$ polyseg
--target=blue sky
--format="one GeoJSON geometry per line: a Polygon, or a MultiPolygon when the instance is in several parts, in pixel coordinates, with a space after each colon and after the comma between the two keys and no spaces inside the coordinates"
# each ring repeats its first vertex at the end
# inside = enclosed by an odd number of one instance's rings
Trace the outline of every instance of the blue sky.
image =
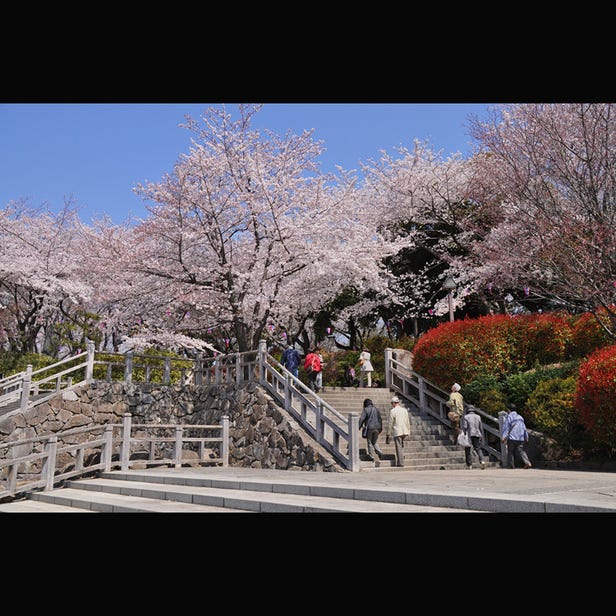
{"type": "MultiPolygon", "coordinates": [[[[140,218],[147,215],[142,199],[131,191],[138,182],[159,181],[165,173],[171,172],[179,155],[189,150],[191,132],[178,126],[187,114],[197,119],[209,103],[0,103],[0,207],[4,208],[10,201],[25,197],[33,206],[47,202],[53,210],[61,207],[65,198],[72,197],[84,223],[108,213],[116,224],[124,221],[131,214],[140,218]]],[[[337,164],[346,169],[359,169],[359,162],[378,158],[380,149],[391,152],[400,145],[411,148],[414,139],[427,140],[445,155],[458,151],[465,155],[470,154],[471,146],[466,125],[471,113],[483,117],[490,103],[266,103],[253,119],[253,126],[284,134],[289,128],[295,133],[314,128],[313,138],[324,141],[325,151],[321,159],[322,171],[334,171],[337,164]]],[[[234,103],[226,106],[235,115],[237,107],[234,103]]]]}

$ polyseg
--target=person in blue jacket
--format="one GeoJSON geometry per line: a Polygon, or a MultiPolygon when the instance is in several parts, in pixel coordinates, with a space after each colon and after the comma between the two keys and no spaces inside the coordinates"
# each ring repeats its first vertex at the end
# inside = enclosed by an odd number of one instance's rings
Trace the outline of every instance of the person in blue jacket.
{"type": "Polygon", "coordinates": [[[282,354],[281,363],[284,367],[296,377],[298,377],[298,370],[300,359],[299,353],[290,342],[287,347],[282,354]]]}
{"type": "Polygon", "coordinates": [[[531,468],[531,464],[525,449],[525,445],[528,440],[528,434],[524,419],[517,411],[515,404],[511,403],[507,405],[507,415],[503,423],[501,435],[502,442],[507,444],[507,466],[510,468],[515,468],[515,459],[516,455],[522,460],[525,469],[531,468]]]}

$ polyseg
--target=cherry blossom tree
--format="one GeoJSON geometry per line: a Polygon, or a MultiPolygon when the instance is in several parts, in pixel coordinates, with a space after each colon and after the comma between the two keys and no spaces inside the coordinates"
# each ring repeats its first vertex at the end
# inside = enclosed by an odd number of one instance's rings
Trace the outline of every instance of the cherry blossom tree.
{"type": "Polygon", "coordinates": [[[485,232],[488,220],[482,208],[483,186],[476,176],[475,168],[458,153],[444,159],[441,152],[434,152],[428,143],[415,141],[413,151],[400,147],[394,155],[383,152],[379,161],[370,161],[363,165],[365,179],[362,189],[362,199],[373,206],[379,213],[380,224],[379,232],[390,239],[397,238],[398,252],[387,260],[387,265],[394,278],[388,293],[390,298],[389,311],[382,313],[383,318],[418,320],[448,313],[448,304],[442,286],[445,276],[451,276],[460,290],[454,297],[455,307],[462,306],[471,294],[480,290],[464,260],[475,240],[485,232]]]}
{"type": "Polygon", "coordinates": [[[477,243],[474,250],[477,260],[482,262],[476,273],[485,281],[492,279],[524,290],[525,294],[550,301],[553,306],[574,311],[588,311],[594,314],[609,335],[616,338],[616,220],[616,106],[612,104],[577,104],[531,104],[507,105],[493,108],[488,120],[471,119],[471,133],[479,145],[472,161],[476,170],[496,199],[491,203],[497,208],[499,221],[487,236],[477,243]]]}
{"type": "Polygon", "coordinates": [[[73,345],[83,345],[85,326],[90,317],[85,308],[91,297],[91,289],[77,273],[80,261],[78,210],[69,199],[56,214],[45,204],[39,207],[31,207],[26,201],[12,201],[0,213],[0,342],[6,350],[21,352],[48,352],[55,354],[62,351],[70,352],[73,345]],[[57,337],[62,330],[65,334],[61,340],[57,337]]]}
{"type": "Polygon", "coordinates": [[[145,199],[150,216],[133,227],[111,228],[105,222],[92,231],[91,243],[97,246],[90,269],[107,278],[100,286],[99,311],[110,327],[125,327],[132,339],[179,335],[188,337],[197,345],[210,334],[240,352],[255,348],[260,338],[271,330],[290,332],[300,330],[306,322],[350,283],[360,289],[385,290],[387,274],[380,261],[394,250],[392,243],[377,235],[378,213],[371,208],[359,208],[353,179],[342,171],[337,177],[319,172],[318,160],[323,146],[312,139],[312,131],[281,136],[252,128],[251,118],[261,109],[259,105],[240,105],[238,119],[234,119],[224,106],[205,109],[200,121],[187,117],[185,127],[193,134],[191,150],[179,158],[174,167],[160,182],[138,185],[135,191],[145,199]]]}

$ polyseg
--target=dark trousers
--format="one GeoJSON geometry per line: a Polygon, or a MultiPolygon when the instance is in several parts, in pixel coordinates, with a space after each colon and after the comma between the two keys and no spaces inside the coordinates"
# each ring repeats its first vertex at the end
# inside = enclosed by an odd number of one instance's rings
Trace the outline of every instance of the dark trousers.
{"type": "Polygon", "coordinates": [[[478,457],[480,463],[482,463],[484,459],[483,451],[480,446],[481,442],[481,437],[475,436],[470,436],[472,447],[465,447],[465,457],[467,466],[470,466],[472,463],[472,450],[474,449],[478,457]]]}
{"type": "Polygon", "coordinates": [[[318,384],[318,375],[319,373],[315,371],[312,371],[309,376],[309,386],[314,392],[318,393],[319,389],[318,384]]]}
{"type": "Polygon", "coordinates": [[[374,458],[376,453],[380,457],[382,456],[382,452],[377,442],[380,433],[379,430],[368,430],[366,438],[367,446],[367,453],[369,457],[374,458]]]}
{"type": "Polygon", "coordinates": [[[525,441],[517,441],[519,440],[507,439],[507,466],[510,468],[515,468],[515,459],[516,455],[520,458],[525,466],[530,466],[531,464],[527,454],[525,450],[525,441]]]}
{"type": "Polygon", "coordinates": [[[406,435],[402,435],[393,437],[395,446],[396,465],[400,467],[404,466],[404,440],[406,435]]]}

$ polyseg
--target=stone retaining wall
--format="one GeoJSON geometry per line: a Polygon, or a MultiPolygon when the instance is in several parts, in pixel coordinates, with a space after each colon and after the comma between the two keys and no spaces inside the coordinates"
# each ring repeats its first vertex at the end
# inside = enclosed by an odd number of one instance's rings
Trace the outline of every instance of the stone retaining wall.
{"type": "MultiPolygon", "coordinates": [[[[325,449],[318,445],[286,411],[278,405],[264,389],[255,383],[232,384],[213,386],[165,386],[148,383],[126,384],[119,382],[94,382],[89,385],[66,391],[51,400],[24,412],[14,411],[0,419],[0,441],[22,440],[79,427],[112,423],[121,424],[124,413],[130,413],[135,423],[219,424],[222,416],[227,414],[230,424],[230,466],[313,471],[340,471],[344,470],[325,449]]],[[[28,455],[34,446],[26,445],[13,449],[12,457],[28,455]]],[[[84,441],[88,435],[80,435],[84,441]]]]}

